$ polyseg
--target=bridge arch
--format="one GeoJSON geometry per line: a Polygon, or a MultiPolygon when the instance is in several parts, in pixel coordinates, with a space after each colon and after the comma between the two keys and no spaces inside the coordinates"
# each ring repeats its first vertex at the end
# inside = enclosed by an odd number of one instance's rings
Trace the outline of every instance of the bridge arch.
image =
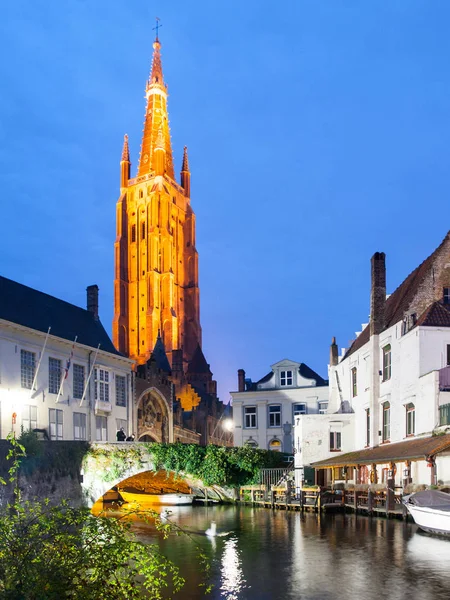
{"type": "Polygon", "coordinates": [[[174,441],[172,402],[169,403],[163,394],[156,387],[152,386],[144,390],[140,395],[137,401],[137,441],[171,443],[174,441]]]}

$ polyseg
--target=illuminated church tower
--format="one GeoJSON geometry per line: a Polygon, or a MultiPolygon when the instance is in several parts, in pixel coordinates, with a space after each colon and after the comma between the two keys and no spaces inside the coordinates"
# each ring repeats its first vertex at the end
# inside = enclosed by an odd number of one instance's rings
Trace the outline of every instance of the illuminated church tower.
{"type": "Polygon", "coordinates": [[[120,197],[117,204],[117,235],[115,245],[115,264],[113,341],[119,351],[143,364],[149,359],[160,332],[165,349],[171,363],[175,357],[178,364],[182,356],[184,371],[201,342],[201,330],[199,316],[198,257],[195,245],[195,216],[190,204],[190,177],[187,150],[185,146],[179,185],[175,180],[167,106],[167,88],[163,78],[160,49],[161,45],[156,36],[150,77],[146,86],[146,110],[137,177],[130,178],[130,159],[127,136],[125,136],[121,162],[121,182],[120,197]]]}

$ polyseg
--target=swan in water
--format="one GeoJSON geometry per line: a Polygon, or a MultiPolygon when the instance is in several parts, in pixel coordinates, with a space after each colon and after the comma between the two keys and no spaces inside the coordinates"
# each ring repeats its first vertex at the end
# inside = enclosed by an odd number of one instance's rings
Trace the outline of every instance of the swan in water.
{"type": "Polygon", "coordinates": [[[205,532],[205,535],[208,536],[213,537],[217,535],[217,527],[215,522],[213,520],[211,523],[210,529],[209,527],[205,532]]]}
{"type": "Polygon", "coordinates": [[[167,518],[171,515],[171,511],[166,509],[165,509],[161,511],[160,515],[160,519],[163,520],[167,520],[167,518]]]}

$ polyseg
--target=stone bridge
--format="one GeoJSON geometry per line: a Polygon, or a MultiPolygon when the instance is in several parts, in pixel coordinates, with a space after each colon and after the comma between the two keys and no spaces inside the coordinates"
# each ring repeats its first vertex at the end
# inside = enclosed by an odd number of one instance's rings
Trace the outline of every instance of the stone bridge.
{"type": "MultiPolygon", "coordinates": [[[[160,483],[171,477],[173,482],[173,474],[156,469],[150,453],[148,444],[139,442],[105,443],[39,441],[37,446],[29,451],[21,467],[19,483],[24,500],[49,498],[52,504],[57,504],[64,499],[69,501],[72,505],[92,507],[110,489],[127,479],[145,473],[160,474],[160,483]]],[[[201,481],[189,477],[189,474],[180,474],[179,478],[190,488],[201,496],[206,488],[209,497],[229,500],[233,499],[233,491],[215,487],[205,487],[201,481]]],[[[7,479],[10,462],[5,460],[10,444],[5,440],[0,440],[0,477],[7,479]]],[[[13,498],[11,485],[0,487],[0,507],[13,498]]]]}

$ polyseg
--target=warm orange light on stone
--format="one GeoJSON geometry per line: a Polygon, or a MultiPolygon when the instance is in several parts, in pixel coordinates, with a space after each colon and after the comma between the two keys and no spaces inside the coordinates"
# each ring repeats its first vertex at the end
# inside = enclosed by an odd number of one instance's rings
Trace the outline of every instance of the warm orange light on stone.
{"type": "MultiPolygon", "coordinates": [[[[115,265],[113,341],[118,350],[142,364],[148,359],[160,332],[169,359],[172,363],[172,351],[182,348],[184,365],[191,360],[198,343],[201,347],[201,331],[199,315],[198,257],[195,245],[195,216],[190,205],[190,176],[186,147],[184,151],[180,185],[175,182],[167,106],[167,89],[163,77],[159,41],[155,41],[151,74],[146,87],[147,104],[137,178],[130,179],[130,160],[127,136],[124,142],[121,164],[121,195],[117,204],[117,235],[115,245],[115,265]]],[[[195,400],[186,398],[185,405],[193,405],[195,400]]]]}

